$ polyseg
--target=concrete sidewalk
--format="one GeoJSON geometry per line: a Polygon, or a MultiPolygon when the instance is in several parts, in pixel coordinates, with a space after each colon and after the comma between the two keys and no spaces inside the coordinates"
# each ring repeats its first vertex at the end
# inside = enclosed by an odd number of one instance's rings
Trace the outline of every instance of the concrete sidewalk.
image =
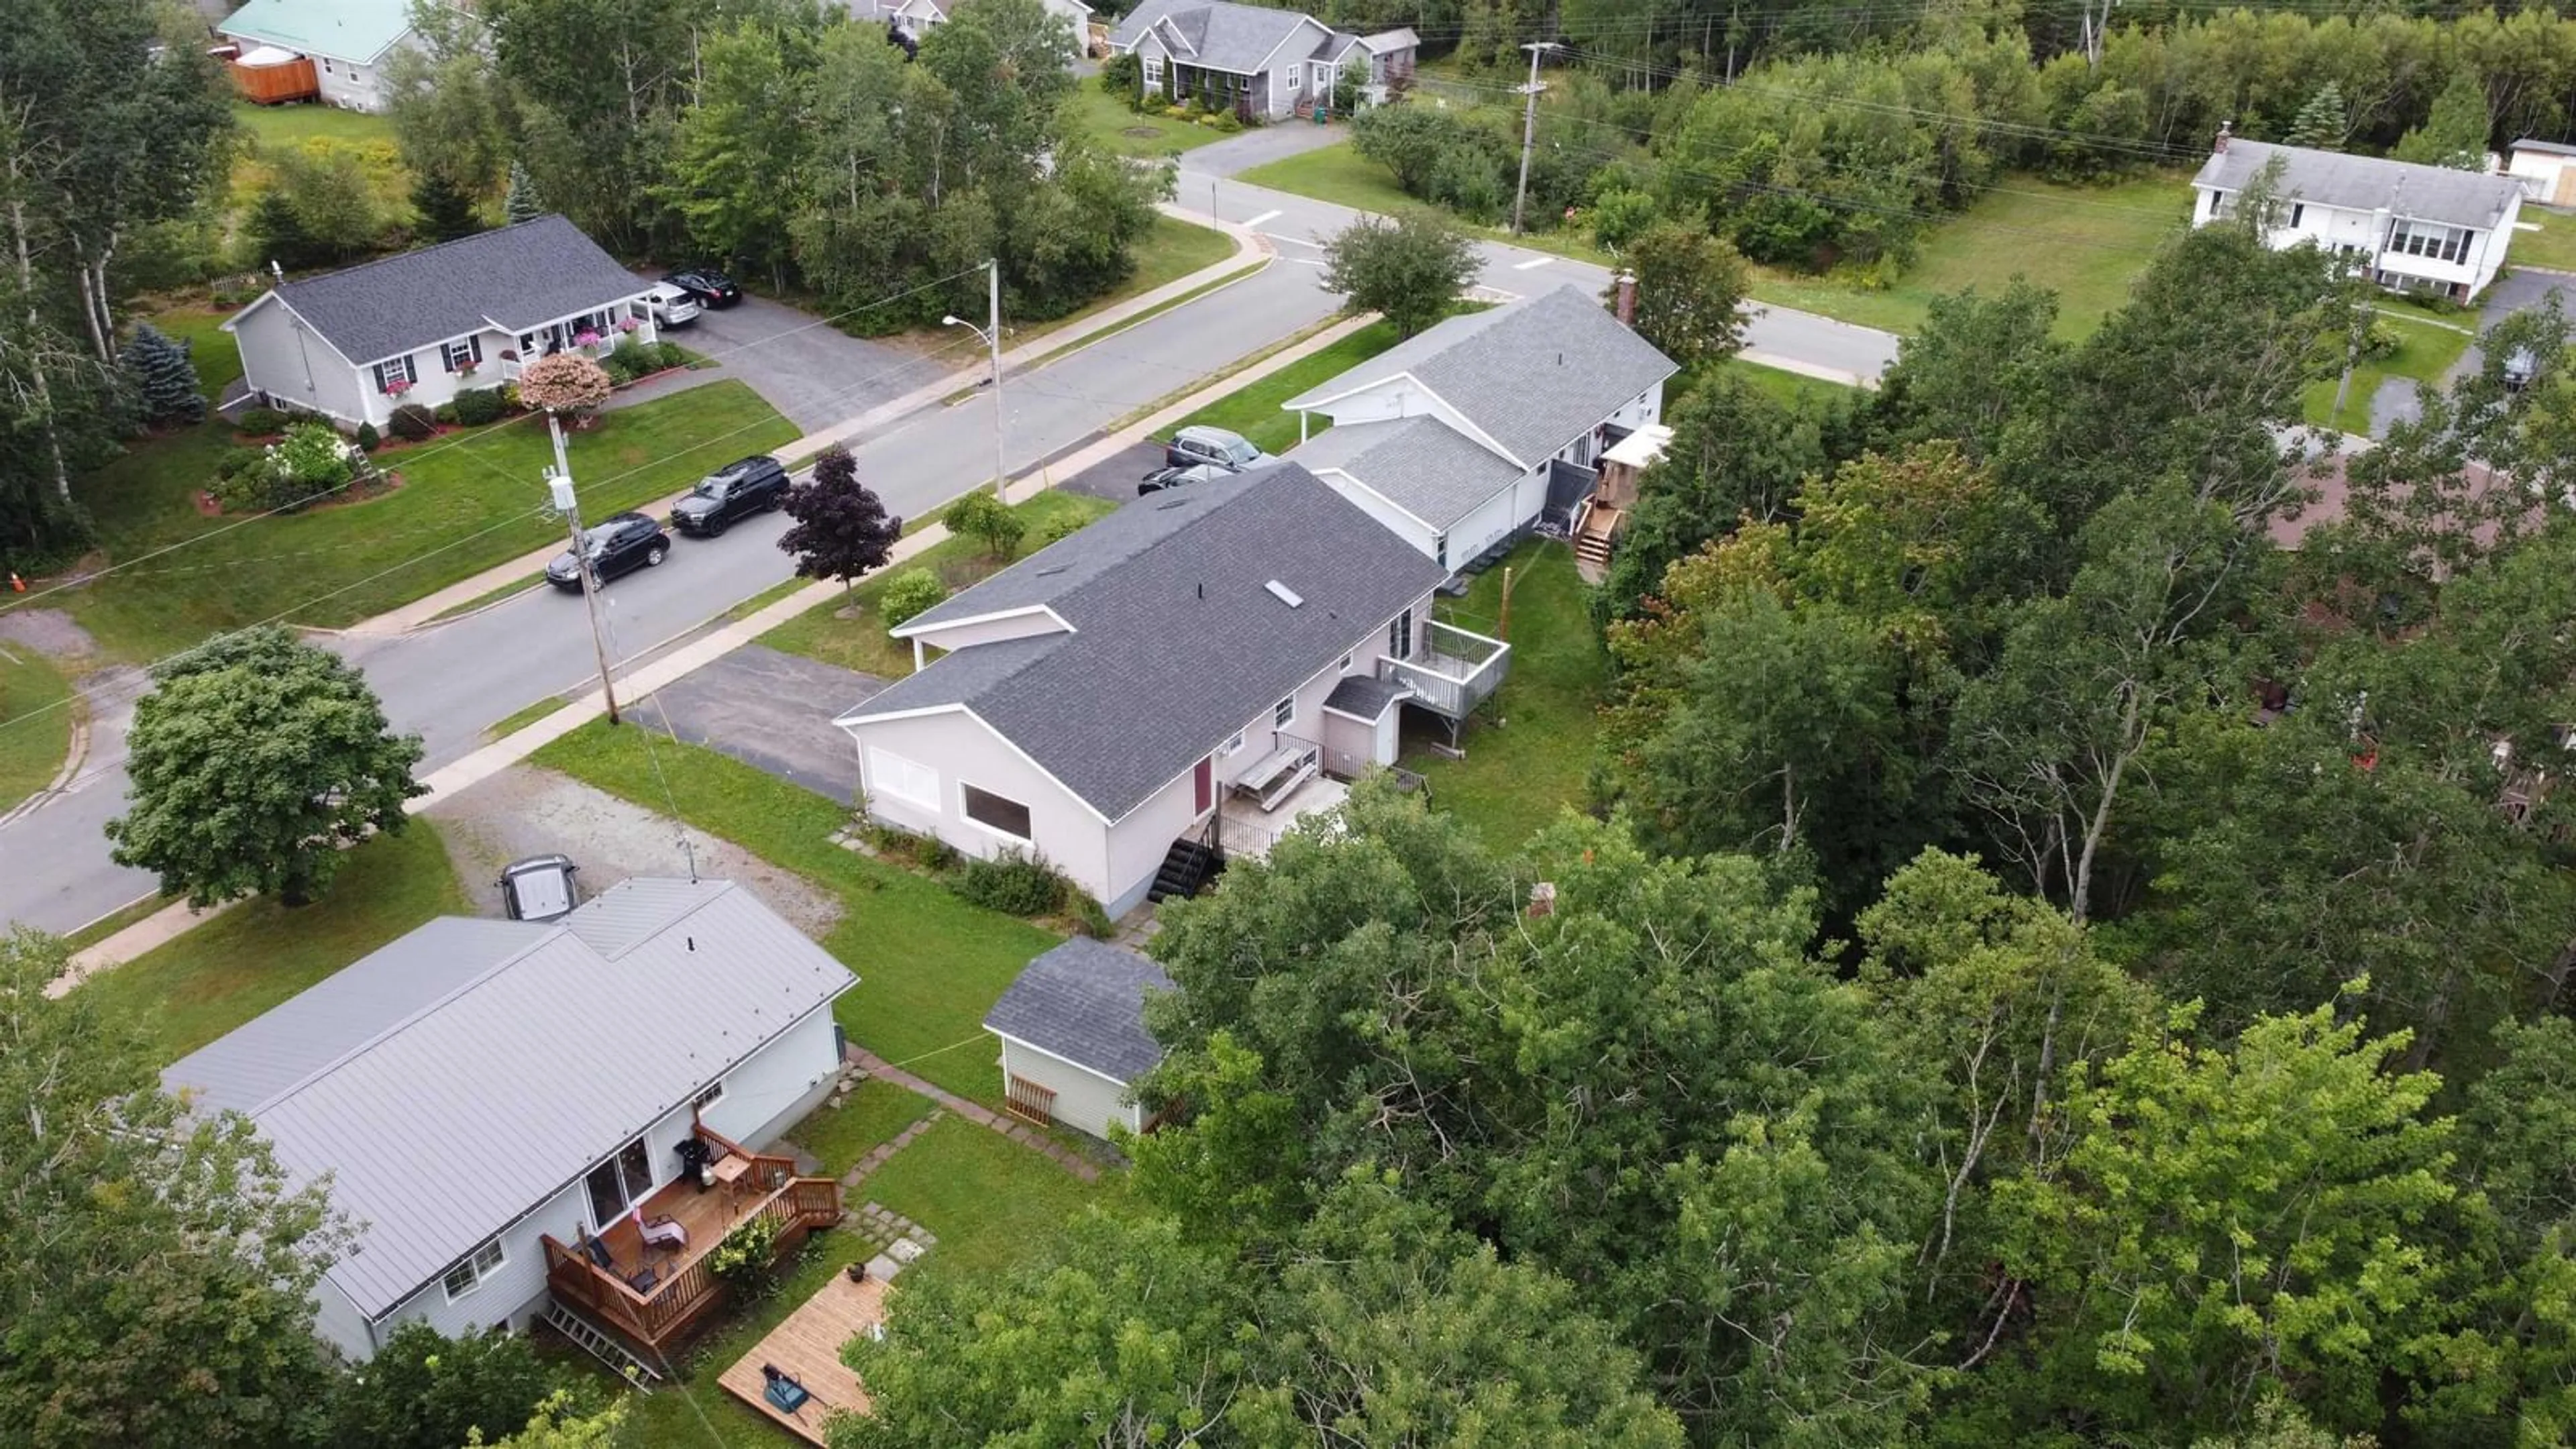
{"type": "MultiPolygon", "coordinates": [[[[1041,334],[1003,353],[1006,387],[1012,370],[1040,361],[1050,362],[1122,328],[1133,319],[1242,268],[1247,259],[1276,256],[1271,243],[1251,229],[1165,204],[1161,209],[1179,219],[1220,230],[1236,242],[1235,255],[1077,321],[1041,334]]],[[[395,636],[426,625],[446,613],[533,578],[561,551],[561,544],[551,544],[338,632],[361,637],[395,636]]],[[[835,443],[846,443],[944,403],[976,369],[932,381],[844,422],[803,435],[775,450],[781,461],[793,469],[835,443]]],[[[684,490],[640,510],[659,516],[686,494],[684,490]]],[[[700,380],[714,380],[712,370],[700,380]]]]}
{"type": "MultiPolygon", "coordinates": [[[[1373,313],[1342,320],[1192,393],[1008,484],[1004,497],[1017,504],[1050,488],[1052,476],[1071,476],[1198,409],[1305,358],[1377,320],[1373,313]]],[[[843,596],[842,584],[825,579],[808,585],[748,616],[717,627],[617,676],[620,700],[638,702],[787,622],[843,596]]],[[[607,714],[603,693],[593,690],[523,728],[460,758],[421,779],[429,792],[406,803],[406,814],[418,815],[440,801],[529,758],[536,750],[607,714]]],[[[185,933],[225,907],[201,912],[181,903],[166,908],[73,955],[66,973],[47,986],[48,995],[57,997],[91,975],[130,960],[185,933]]],[[[894,548],[890,569],[949,537],[943,525],[934,522],[904,537],[894,548]]],[[[637,729],[654,726],[629,703],[620,710],[637,729]]]]}

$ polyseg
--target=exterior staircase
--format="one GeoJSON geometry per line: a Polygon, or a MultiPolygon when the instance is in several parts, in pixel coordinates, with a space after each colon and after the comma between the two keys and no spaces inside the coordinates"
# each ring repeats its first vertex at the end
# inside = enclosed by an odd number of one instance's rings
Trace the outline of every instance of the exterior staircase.
{"type": "Polygon", "coordinates": [[[629,1350],[623,1342],[557,1300],[550,1299],[537,1318],[563,1337],[592,1355],[624,1380],[642,1389],[647,1389],[664,1378],[661,1372],[629,1350]]]}
{"type": "Polygon", "coordinates": [[[1590,502],[1579,512],[1570,535],[1579,574],[1588,582],[1596,583],[1606,574],[1616,535],[1623,520],[1623,510],[1610,505],[1590,502]]]}
{"type": "Polygon", "coordinates": [[[1147,900],[1155,902],[1174,897],[1195,896],[1223,866],[1223,856],[1203,841],[1182,839],[1173,843],[1149,890],[1147,900]]]}

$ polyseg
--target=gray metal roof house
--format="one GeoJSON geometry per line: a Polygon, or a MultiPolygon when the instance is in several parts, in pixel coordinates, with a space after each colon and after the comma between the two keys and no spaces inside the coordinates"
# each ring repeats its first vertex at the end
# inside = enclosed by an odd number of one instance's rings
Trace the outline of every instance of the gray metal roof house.
{"type": "Polygon", "coordinates": [[[1395,709],[1388,698],[1364,721],[1327,706],[1345,677],[1390,678],[1416,703],[1471,707],[1440,692],[1468,675],[1485,692],[1501,678],[1503,647],[1494,641],[1469,664],[1430,618],[1429,595],[1446,573],[1300,466],[1277,464],[1144,497],[899,626],[922,666],[838,718],[859,745],[866,807],[879,820],[984,856],[1010,850],[1039,855],[1117,914],[1147,896],[1176,841],[1200,837],[1243,786],[1260,802],[1261,829],[1276,834],[1305,780],[1393,762],[1395,709]]]}
{"type": "Polygon", "coordinates": [[[2244,192],[2268,176],[2276,203],[2264,238],[2270,247],[2283,250],[2306,242],[2347,257],[2360,272],[2390,288],[2437,291],[2463,301],[2483,291],[2504,265],[2525,191],[2512,177],[2222,136],[2194,179],[2193,225],[2202,226],[2234,215],[2244,192]]]}
{"type": "MultiPolygon", "coordinates": [[[[448,1332],[526,1320],[565,1287],[566,1245],[599,1238],[621,1279],[649,1299],[686,1288],[683,1262],[646,1253],[642,1222],[665,1216],[685,1222],[679,1256],[702,1254],[739,1217],[796,1207],[820,1190],[752,1152],[808,1110],[840,1069],[830,1003],[857,983],[848,970],[735,883],[636,878],[609,889],[552,925],[449,917],[430,921],[169,1067],[163,1083],[201,1110],[241,1113],[255,1125],[293,1181],[327,1183],[332,1204],[357,1235],[325,1277],[316,1326],[353,1358],[367,1358],[397,1322],[421,1318],[448,1332]],[[678,1144],[691,1138],[743,1157],[767,1192],[717,1203],[688,1178],[678,1144]]],[[[667,1317],[686,1318],[701,1304],[662,1300],[667,1317]]]]}
{"type": "Polygon", "coordinates": [[[1038,1122],[1058,1121],[1104,1139],[1114,1121],[1135,1132],[1144,1130],[1143,1110],[1127,1095],[1134,1082],[1161,1061],[1162,1051],[1143,1022],[1146,996],[1175,989],[1158,965],[1133,952],[1086,937],[1074,937],[1033,959],[988,1013],[982,1024],[1001,1040],[1006,1103],[1014,1113],[1038,1122]]]}

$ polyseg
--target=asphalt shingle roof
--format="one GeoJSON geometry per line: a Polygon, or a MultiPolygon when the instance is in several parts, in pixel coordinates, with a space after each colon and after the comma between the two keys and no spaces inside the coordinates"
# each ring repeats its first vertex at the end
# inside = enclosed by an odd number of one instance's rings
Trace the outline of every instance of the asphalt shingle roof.
{"type": "Polygon", "coordinates": [[[1283,404],[1288,410],[1315,409],[1323,402],[1408,373],[1526,466],[1535,466],[1679,368],[1581,289],[1568,285],[1514,304],[1451,318],[1283,404]]]}
{"type": "Polygon", "coordinates": [[[952,705],[966,706],[1109,820],[1121,818],[1252,719],[1437,585],[1447,572],[1295,463],[1283,463],[1142,498],[958,596],[949,607],[953,619],[1045,602],[1074,630],[961,648],[868,699],[841,722],[952,705]],[[1302,601],[1292,608],[1265,586],[1279,580],[1302,601]]]}
{"type": "Polygon", "coordinates": [[[2233,193],[2244,190],[2276,156],[2285,164],[2278,186],[2282,201],[2296,200],[2366,212],[2388,207],[2396,216],[2476,229],[2493,229],[2519,194],[2519,184],[2509,178],[2363,156],[2235,139],[2223,151],[2212,154],[2195,177],[2195,185],[2233,193]]]}
{"type": "Polygon", "coordinates": [[[1291,451],[1286,457],[1314,471],[1333,469],[1344,472],[1436,530],[1443,531],[1520,478],[1525,471],[1435,417],[1423,416],[1334,426],[1291,451]]]}
{"type": "MultiPolygon", "coordinates": [[[[1185,64],[1243,74],[1257,74],[1263,61],[1311,18],[1296,11],[1229,3],[1225,0],[1147,0],[1120,22],[1110,40],[1114,48],[1130,49],[1156,20],[1169,17],[1193,50],[1178,57],[1185,64]]],[[[1285,59],[1300,60],[1302,55],[1291,54],[1285,59]]]]}
{"type": "Polygon", "coordinates": [[[2527,138],[2515,141],[2509,149],[2515,152],[2530,152],[2549,155],[2576,157],[2576,144],[2552,142],[2527,138]]]}
{"type": "Polygon", "coordinates": [[[252,0],[215,27],[224,36],[272,44],[304,54],[370,65],[411,29],[409,0],[252,0]]]}
{"type": "Polygon", "coordinates": [[[987,1030],[1016,1039],[1126,1085],[1159,1064],[1163,1052],[1145,1027],[1141,1013],[1147,992],[1174,990],[1172,981],[1150,959],[1079,935],[1036,957],[990,1010],[983,1023],[987,1030]]]}
{"type": "Polygon", "coordinates": [[[1324,708],[1365,720],[1378,720],[1384,712],[1411,692],[1406,686],[1389,679],[1356,675],[1342,678],[1323,702],[1324,708]]]}
{"type": "Polygon", "coordinates": [[[357,1242],[328,1275],[369,1318],[381,1316],[801,1019],[856,983],[848,971],[744,889],[724,881],[628,880],[550,926],[444,919],[422,927],[168,1068],[164,1086],[252,1117],[295,1182],[330,1176],[333,1205],[360,1226],[357,1242]]]}
{"type": "Polygon", "coordinates": [[[653,285],[628,272],[565,218],[552,215],[278,286],[274,293],[354,364],[368,364],[495,326],[514,333],[641,296],[653,285]]]}

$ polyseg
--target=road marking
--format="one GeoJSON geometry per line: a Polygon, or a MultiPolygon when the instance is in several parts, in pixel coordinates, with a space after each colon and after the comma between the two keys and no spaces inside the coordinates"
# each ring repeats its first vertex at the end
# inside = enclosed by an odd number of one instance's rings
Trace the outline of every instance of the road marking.
{"type": "Polygon", "coordinates": [[[1528,261],[1512,265],[1514,270],[1526,271],[1547,265],[1557,259],[1552,256],[1543,255],[1528,261]]]}
{"type": "Polygon", "coordinates": [[[1274,233],[1263,233],[1276,241],[1322,250],[1326,249],[1326,244],[1309,238],[1304,238],[1274,233]]]}
{"type": "Polygon", "coordinates": [[[1275,209],[1261,213],[1242,224],[1249,228],[1256,228],[1262,224],[1275,218],[1282,214],[1280,210],[1275,209]]]}

